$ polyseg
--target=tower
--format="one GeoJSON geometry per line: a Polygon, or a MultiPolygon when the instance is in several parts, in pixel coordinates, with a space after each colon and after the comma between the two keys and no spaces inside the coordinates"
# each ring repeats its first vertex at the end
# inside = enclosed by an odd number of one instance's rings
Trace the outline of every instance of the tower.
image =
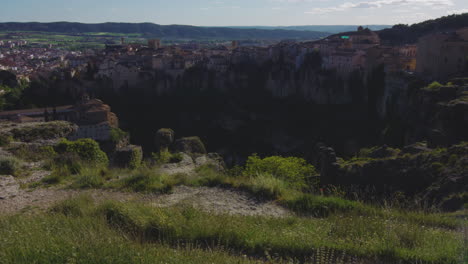
{"type": "Polygon", "coordinates": [[[151,49],[155,50],[161,48],[161,40],[159,39],[152,39],[148,40],[148,47],[151,49]]]}

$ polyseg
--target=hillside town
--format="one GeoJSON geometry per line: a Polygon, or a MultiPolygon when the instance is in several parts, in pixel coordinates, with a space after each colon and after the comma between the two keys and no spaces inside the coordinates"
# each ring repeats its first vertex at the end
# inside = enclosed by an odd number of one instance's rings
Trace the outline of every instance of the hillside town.
{"type": "Polygon", "coordinates": [[[174,78],[180,76],[187,70],[196,66],[203,66],[210,70],[221,73],[226,72],[231,66],[245,62],[254,63],[260,65],[268,61],[276,62],[281,59],[292,68],[299,69],[304,61],[305,55],[318,50],[322,58],[322,69],[335,70],[341,75],[345,77],[354,71],[368,71],[383,63],[387,72],[395,72],[402,71],[422,74],[427,78],[447,79],[459,73],[467,63],[466,54],[468,47],[468,28],[449,33],[440,33],[424,36],[417,44],[396,46],[383,44],[377,33],[361,26],[356,31],[333,35],[319,41],[305,42],[284,41],[267,47],[249,46],[240,46],[237,40],[230,45],[219,45],[212,47],[202,47],[196,44],[164,45],[160,39],[149,39],[147,45],[130,43],[125,43],[124,37],[119,45],[106,45],[105,50],[68,51],[51,46],[47,48],[31,48],[26,41],[9,42],[0,41],[0,69],[12,71],[20,77],[29,78],[45,77],[55,70],[64,70],[73,73],[84,71],[91,66],[97,68],[96,77],[113,79],[114,89],[119,89],[124,86],[135,86],[143,76],[150,76],[162,71],[174,78]]]}
{"type": "Polygon", "coordinates": [[[19,78],[27,80],[42,77],[48,77],[54,71],[69,68],[78,68],[87,63],[86,59],[95,54],[93,50],[81,51],[71,51],[57,48],[50,44],[48,47],[38,46],[23,40],[13,41],[0,41],[0,70],[7,70],[16,74],[19,78]]]}

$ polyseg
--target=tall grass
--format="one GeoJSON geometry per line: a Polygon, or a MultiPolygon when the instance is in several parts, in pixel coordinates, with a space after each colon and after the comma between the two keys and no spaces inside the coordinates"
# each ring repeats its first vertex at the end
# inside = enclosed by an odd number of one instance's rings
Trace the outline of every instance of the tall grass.
{"type": "Polygon", "coordinates": [[[6,156],[0,156],[0,175],[4,175],[21,176],[24,172],[22,169],[22,161],[14,157],[6,156]]]}
{"type": "Polygon", "coordinates": [[[172,177],[166,174],[161,174],[156,170],[151,168],[143,167],[136,170],[130,171],[129,170],[129,174],[122,177],[116,181],[109,183],[107,187],[138,192],[153,193],[166,193],[170,192],[175,185],[179,183],[176,177],[172,177]]]}
{"type": "Polygon", "coordinates": [[[247,177],[242,177],[229,180],[225,180],[231,184],[231,186],[243,189],[251,193],[259,198],[266,199],[277,199],[286,193],[289,189],[289,184],[284,180],[273,176],[272,174],[263,172],[264,173],[256,173],[256,175],[247,177]]]}
{"type": "Polygon", "coordinates": [[[77,263],[88,264],[102,263],[117,264],[140,263],[171,263],[175,264],[184,263],[191,264],[214,263],[261,263],[259,261],[239,256],[230,255],[228,251],[220,249],[204,250],[194,245],[181,244],[170,246],[159,244],[143,244],[130,240],[128,236],[108,226],[102,218],[89,216],[77,217],[69,217],[59,214],[28,216],[19,216],[0,218],[0,263],[4,264],[57,263],[77,263]]]}
{"type": "MultiPolygon", "coordinates": [[[[107,202],[88,214],[98,218],[103,217],[110,226],[129,235],[135,240],[177,245],[183,243],[228,248],[254,256],[277,256],[284,259],[293,258],[304,261],[313,258],[318,249],[333,251],[337,258],[341,253],[351,257],[384,260],[394,263],[401,261],[411,263],[456,263],[463,250],[463,239],[460,233],[441,228],[425,227],[412,222],[395,219],[388,219],[378,216],[373,217],[358,215],[331,215],[325,218],[308,218],[292,217],[281,219],[257,216],[252,217],[225,215],[215,215],[202,212],[190,207],[162,208],[154,208],[139,204],[107,202]]],[[[79,212],[87,212],[88,208],[79,212]]]]}

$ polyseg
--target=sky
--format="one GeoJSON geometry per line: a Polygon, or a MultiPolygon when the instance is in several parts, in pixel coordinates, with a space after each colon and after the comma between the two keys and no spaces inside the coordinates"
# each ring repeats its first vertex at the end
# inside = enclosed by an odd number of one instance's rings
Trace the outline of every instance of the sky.
{"type": "Polygon", "coordinates": [[[165,0],[18,0],[0,0],[0,22],[45,22],[64,21],[90,23],[113,22],[149,22],[166,25],[171,24],[178,24],[202,26],[280,26],[303,25],[335,25],[410,24],[451,14],[468,12],[468,0],[165,0]]]}

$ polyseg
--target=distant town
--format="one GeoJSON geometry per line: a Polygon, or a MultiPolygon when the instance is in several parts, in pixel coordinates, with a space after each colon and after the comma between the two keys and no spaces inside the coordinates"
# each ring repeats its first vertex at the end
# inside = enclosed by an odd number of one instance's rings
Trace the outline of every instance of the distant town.
{"type": "Polygon", "coordinates": [[[48,78],[53,72],[60,71],[69,72],[73,77],[77,72],[84,71],[91,66],[98,69],[96,76],[112,78],[117,89],[124,85],[131,86],[137,83],[141,73],[152,74],[156,70],[165,72],[174,77],[182,75],[186,70],[199,65],[218,72],[226,72],[229,66],[239,64],[246,60],[260,64],[269,60],[276,61],[282,58],[290,67],[300,68],[306,55],[318,51],[322,58],[322,69],[334,69],[345,77],[354,71],[367,71],[383,63],[389,72],[401,71],[419,73],[435,78],[446,78],[461,71],[467,60],[462,54],[468,49],[468,29],[466,28],[450,33],[438,33],[423,37],[416,45],[387,45],[381,41],[377,33],[366,28],[360,27],[355,31],[333,35],[320,40],[307,42],[283,41],[275,44],[257,45],[237,41],[206,44],[193,43],[173,44],[166,44],[161,39],[150,39],[145,43],[129,43],[123,36],[119,44],[106,44],[104,48],[71,51],[52,44],[39,46],[26,40],[0,40],[0,69],[14,72],[19,78],[28,80],[40,77],[48,78]]]}

